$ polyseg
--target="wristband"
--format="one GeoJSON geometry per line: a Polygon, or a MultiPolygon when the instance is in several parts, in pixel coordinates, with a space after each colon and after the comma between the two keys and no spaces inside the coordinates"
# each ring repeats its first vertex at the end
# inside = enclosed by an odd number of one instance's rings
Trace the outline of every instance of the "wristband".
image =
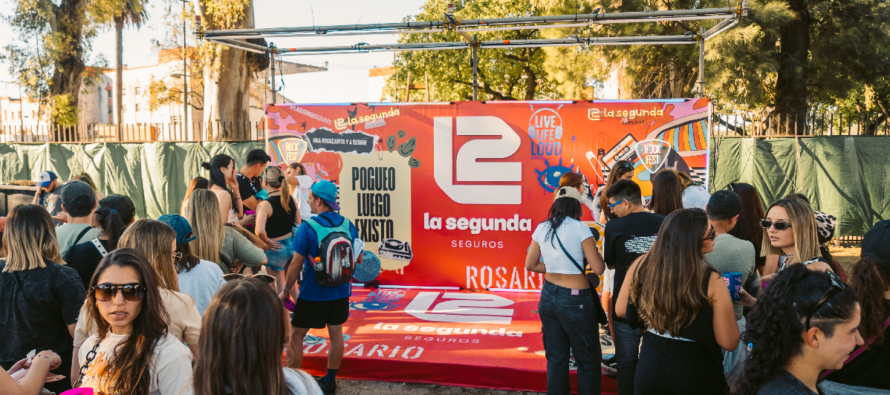
{"type": "MultiPolygon", "coordinates": [[[[34,356],[34,358],[35,358],[39,357],[44,358],[48,360],[50,364],[51,367],[53,363],[53,362],[51,358],[44,355],[39,354],[34,356]]],[[[33,364],[33,360],[32,358],[32,362],[33,364]]]]}
{"type": "Polygon", "coordinates": [[[291,288],[289,288],[286,286],[285,285],[284,289],[286,292],[290,292],[291,290],[291,288]]]}

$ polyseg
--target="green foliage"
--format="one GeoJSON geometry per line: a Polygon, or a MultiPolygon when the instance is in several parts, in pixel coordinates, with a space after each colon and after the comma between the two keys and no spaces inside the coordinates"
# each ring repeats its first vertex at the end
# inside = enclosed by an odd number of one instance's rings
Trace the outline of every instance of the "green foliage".
{"type": "MultiPolygon", "coordinates": [[[[152,40],[152,44],[155,50],[176,57],[179,61],[172,71],[176,73],[182,73],[182,62],[183,56],[188,56],[188,77],[189,105],[198,110],[203,110],[203,99],[204,87],[203,82],[204,62],[200,61],[198,49],[194,47],[188,47],[183,54],[183,46],[187,38],[183,36],[183,21],[186,21],[186,35],[191,35],[195,28],[194,21],[195,12],[193,7],[189,7],[184,10],[176,6],[172,6],[168,4],[165,8],[165,12],[160,22],[165,36],[158,40],[152,40]]],[[[148,88],[148,98],[149,108],[153,111],[164,105],[182,105],[183,91],[182,79],[178,78],[174,80],[152,78],[148,88]]]]}
{"type": "MultiPolygon", "coordinates": [[[[554,99],[559,96],[554,82],[548,77],[544,67],[546,55],[540,47],[530,49],[478,50],[478,64],[479,100],[511,100],[554,99]]],[[[404,102],[408,71],[412,76],[412,84],[423,84],[425,72],[429,77],[432,100],[472,100],[472,77],[471,50],[412,51],[396,52],[394,76],[390,77],[386,92],[404,102]]],[[[456,19],[473,19],[541,15],[543,9],[521,0],[459,0],[454,2],[456,19]]],[[[441,33],[403,35],[398,41],[402,43],[437,42],[467,42],[459,33],[447,31],[441,33]]],[[[419,14],[406,18],[405,21],[420,21],[443,20],[447,0],[428,0],[419,14]]],[[[504,32],[483,32],[477,34],[478,40],[508,40],[541,38],[539,31],[508,31],[504,32]]],[[[411,101],[426,101],[426,92],[416,90],[411,92],[411,101]]]]}
{"type": "Polygon", "coordinates": [[[52,98],[51,113],[52,118],[55,124],[64,125],[76,125],[78,122],[78,115],[80,111],[77,107],[70,94],[63,94],[61,95],[57,95],[52,98]]]}

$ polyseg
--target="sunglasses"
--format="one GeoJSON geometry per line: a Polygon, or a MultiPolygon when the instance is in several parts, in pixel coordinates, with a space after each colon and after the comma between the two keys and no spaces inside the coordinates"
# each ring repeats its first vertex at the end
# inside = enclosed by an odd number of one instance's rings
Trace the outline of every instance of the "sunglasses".
{"type": "Polygon", "coordinates": [[[119,285],[106,283],[97,285],[91,288],[95,293],[95,296],[98,301],[107,302],[112,301],[119,291],[121,292],[125,300],[134,302],[142,300],[145,294],[145,288],[143,285],[136,283],[119,285]]]}
{"type": "Polygon", "coordinates": [[[610,209],[620,204],[626,200],[627,199],[623,199],[621,200],[616,202],[612,204],[608,205],[609,210],[610,209]]]}
{"type": "Polygon", "coordinates": [[[791,224],[786,222],[774,222],[763,219],[760,222],[761,227],[766,230],[770,229],[770,227],[774,227],[777,231],[783,231],[789,228],[791,228],[791,224]]]}
{"type": "Polygon", "coordinates": [[[820,300],[811,310],[807,316],[806,321],[806,326],[807,330],[811,327],[810,322],[813,315],[834,295],[842,290],[846,289],[846,286],[834,272],[827,271],[831,280],[831,285],[829,289],[825,292],[820,300]]]}
{"type": "Polygon", "coordinates": [[[179,261],[182,257],[182,253],[177,251],[173,251],[172,254],[173,260],[175,261],[179,261]]]}
{"type": "Polygon", "coordinates": [[[729,191],[735,192],[734,190],[735,184],[736,183],[730,183],[727,185],[727,189],[731,190],[729,191]]]}
{"type": "Polygon", "coordinates": [[[716,237],[716,229],[712,226],[710,226],[710,228],[708,232],[704,238],[704,240],[714,240],[716,237]]]}
{"type": "Polygon", "coordinates": [[[633,167],[633,165],[629,162],[621,162],[623,163],[618,166],[620,168],[627,168],[632,169],[633,167]]]}

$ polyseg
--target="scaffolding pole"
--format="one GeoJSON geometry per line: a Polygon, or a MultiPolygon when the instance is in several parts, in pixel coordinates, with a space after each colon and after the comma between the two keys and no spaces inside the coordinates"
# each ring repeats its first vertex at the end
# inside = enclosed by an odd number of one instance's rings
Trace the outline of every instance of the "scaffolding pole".
{"type": "Polygon", "coordinates": [[[477,35],[474,34],[473,36],[472,49],[472,63],[473,85],[473,101],[478,100],[478,95],[477,68],[478,61],[477,54],[477,50],[478,46],[477,35]]]}
{"type": "Polygon", "coordinates": [[[705,51],[705,29],[703,26],[700,30],[699,41],[699,73],[698,88],[697,97],[704,97],[705,69],[704,71],[705,63],[705,57],[704,59],[705,51]]]}

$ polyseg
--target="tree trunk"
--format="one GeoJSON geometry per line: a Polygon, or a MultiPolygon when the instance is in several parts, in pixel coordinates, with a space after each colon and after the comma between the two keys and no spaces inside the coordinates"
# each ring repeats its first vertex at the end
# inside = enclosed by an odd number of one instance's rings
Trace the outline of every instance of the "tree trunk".
{"type": "MultiPolygon", "coordinates": [[[[780,29],[780,38],[779,69],[777,74],[776,91],[776,110],[782,116],[806,116],[808,105],[808,53],[810,48],[809,26],[812,21],[807,14],[806,0],[788,0],[789,8],[797,15],[792,21],[780,29]]],[[[804,127],[799,127],[792,133],[799,134],[804,132],[804,127]]]]}
{"type": "Polygon", "coordinates": [[[84,5],[84,0],[64,0],[54,9],[56,22],[53,28],[53,33],[61,37],[67,37],[66,43],[70,46],[71,50],[58,53],[58,57],[53,64],[54,68],[49,92],[52,97],[63,95],[69,96],[69,104],[74,108],[78,108],[79,94],[84,71],[86,67],[83,61],[84,55],[82,28],[83,22],[82,17],[75,17],[82,15],[81,9],[84,5]]]}
{"type": "Polygon", "coordinates": [[[118,134],[119,142],[122,138],[120,125],[124,124],[122,115],[123,101],[122,103],[123,94],[122,77],[123,57],[122,33],[124,26],[124,21],[123,16],[117,16],[115,19],[115,40],[116,44],[115,51],[116,75],[114,85],[114,92],[115,98],[114,103],[115,119],[118,126],[118,134]]]}
{"type": "MultiPolygon", "coordinates": [[[[248,52],[222,46],[217,59],[205,59],[204,76],[204,111],[203,115],[205,139],[212,139],[217,140],[231,138],[234,134],[233,125],[240,125],[249,122],[249,112],[251,73],[248,57],[248,52]],[[215,68],[219,74],[213,73],[215,68]],[[211,66],[219,64],[218,68],[211,66]]],[[[219,29],[215,26],[213,15],[208,15],[204,2],[196,1],[197,9],[200,13],[205,24],[204,29],[219,29]]],[[[252,0],[244,11],[244,18],[236,28],[254,28],[253,4],[252,0]]]]}

